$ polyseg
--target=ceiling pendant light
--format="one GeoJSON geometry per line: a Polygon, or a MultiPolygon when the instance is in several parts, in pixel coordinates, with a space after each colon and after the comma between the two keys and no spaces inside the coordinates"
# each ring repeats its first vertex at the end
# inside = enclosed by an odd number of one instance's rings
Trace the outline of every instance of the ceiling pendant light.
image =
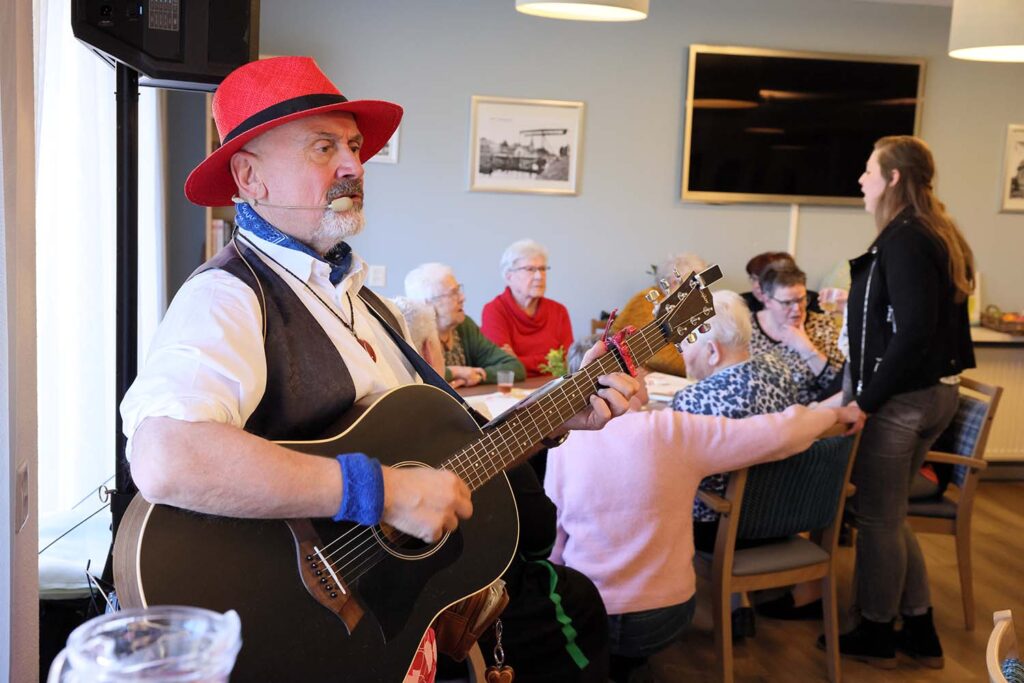
{"type": "Polygon", "coordinates": [[[958,59],[1001,62],[1024,62],[1024,0],[954,0],[949,41],[949,55],[958,59]]]}
{"type": "Polygon", "coordinates": [[[638,21],[646,18],[648,13],[649,0],[563,0],[559,1],[539,0],[516,0],[516,10],[526,14],[550,18],[592,21],[638,21]]]}

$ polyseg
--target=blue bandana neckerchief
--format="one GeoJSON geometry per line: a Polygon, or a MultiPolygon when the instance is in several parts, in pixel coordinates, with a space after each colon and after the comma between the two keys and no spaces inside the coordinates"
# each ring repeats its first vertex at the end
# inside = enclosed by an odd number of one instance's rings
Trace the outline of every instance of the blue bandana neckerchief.
{"type": "Polygon", "coordinates": [[[245,229],[265,241],[307,254],[315,259],[328,264],[331,269],[329,278],[331,283],[335,285],[342,281],[350,269],[352,261],[352,251],[350,246],[343,241],[334,247],[324,256],[318,254],[308,246],[285,234],[257,214],[249,204],[239,202],[236,206],[236,221],[239,227],[245,229]]]}

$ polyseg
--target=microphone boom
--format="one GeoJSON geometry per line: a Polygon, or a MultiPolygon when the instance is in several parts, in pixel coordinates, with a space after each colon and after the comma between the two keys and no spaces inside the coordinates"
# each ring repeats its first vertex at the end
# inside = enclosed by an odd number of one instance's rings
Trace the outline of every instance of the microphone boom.
{"type": "Polygon", "coordinates": [[[261,205],[276,208],[299,210],[325,210],[329,209],[337,213],[348,211],[355,205],[351,197],[347,196],[338,197],[326,205],[312,206],[280,205],[263,202],[255,199],[249,200],[236,195],[232,197],[232,201],[236,204],[248,204],[254,207],[261,205]]]}

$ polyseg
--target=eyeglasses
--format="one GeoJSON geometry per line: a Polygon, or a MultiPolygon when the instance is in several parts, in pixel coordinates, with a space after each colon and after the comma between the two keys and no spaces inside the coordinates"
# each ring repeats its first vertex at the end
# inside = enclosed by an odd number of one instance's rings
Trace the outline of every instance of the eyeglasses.
{"type": "Polygon", "coordinates": [[[532,275],[539,273],[545,273],[551,269],[551,266],[547,265],[543,266],[524,266],[510,269],[509,273],[510,272],[514,272],[521,271],[527,272],[532,275]]]}
{"type": "Polygon", "coordinates": [[[784,307],[801,306],[805,305],[808,300],[808,296],[806,294],[801,297],[795,298],[796,299],[784,300],[778,299],[773,296],[769,296],[769,298],[784,307]]]}
{"type": "Polygon", "coordinates": [[[450,291],[430,298],[431,301],[435,300],[444,299],[449,299],[462,297],[464,294],[464,289],[462,284],[458,284],[457,287],[450,291]]]}

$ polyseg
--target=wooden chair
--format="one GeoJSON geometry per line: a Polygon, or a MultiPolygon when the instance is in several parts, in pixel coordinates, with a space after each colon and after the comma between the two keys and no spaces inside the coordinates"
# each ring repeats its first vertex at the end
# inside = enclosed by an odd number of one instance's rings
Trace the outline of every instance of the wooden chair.
{"type": "Polygon", "coordinates": [[[590,332],[591,335],[602,333],[604,331],[607,321],[602,319],[591,319],[590,332]]]}
{"type": "Polygon", "coordinates": [[[1009,659],[1019,659],[1020,655],[1015,633],[1011,611],[1007,609],[993,613],[994,627],[989,638],[986,651],[986,662],[990,683],[1009,683],[1004,671],[1004,663],[1009,659]]]}
{"type": "Polygon", "coordinates": [[[841,681],[834,560],[843,506],[852,489],[849,480],[859,438],[839,436],[841,429],[819,438],[807,451],[787,459],[741,470],[731,474],[725,498],[703,491],[697,492],[700,499],[721,515],[714,552],[695,554],[695,569],[699,575],[711,581],[714,624],[714,637],[723,683],[732,683],[733,669],[730,597],[732,593],[785,586],[818,579],[822,582],[828,677],[834,683],[841,681]],[[735,549],[737,538],[750,539],[779,539],[751,548],[735,549]],[[811,531],[811,541],[797,534],[811,531]]]}
{"type": "Polygon", "coordinates": [[[988,466],[984,459],[985,447],[1003,388],[963,377],[961,381],[961,390],[958,411],[951,424],[939,438],[926,457],[925,462],[952,464],[954,468],[950,489],[939,499],[911,499],[908,509],[908,522],[915,533],[936,533],[954,536],[961,588],[965,629],[974,630],[975,618],[971,557],[971,521],[975,492],[980,471],[988,466]],[[964,392],[965,389],[977,393],[978,397],[964,392]]]}

